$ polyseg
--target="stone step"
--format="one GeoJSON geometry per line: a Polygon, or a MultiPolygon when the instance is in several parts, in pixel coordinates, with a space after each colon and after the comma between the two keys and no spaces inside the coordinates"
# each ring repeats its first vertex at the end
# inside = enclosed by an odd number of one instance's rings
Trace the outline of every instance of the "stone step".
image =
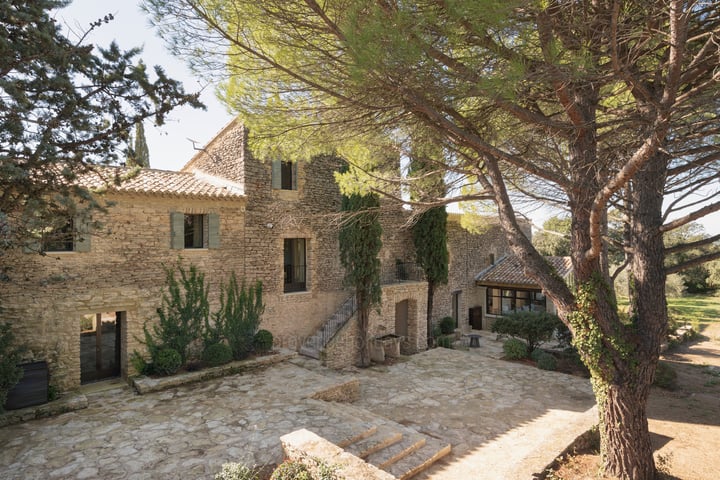
{"type": "Polygon", "coordinates": [[[417,433],[404,433],[402,440],[383,449],[369,455],[365,460],[379,468],[386,470],[392,465],[398,462],[402,459],[421,448],[426,444],[427,436],[417,433]]]}
{"type": "Polygon", "coordinates": [[[440,459],[450,453],[452,446],[439,440],[427,436],[425,445],[386,468],[385,470],[400,480],[405,480],[414,476],[427,469],[440,459]]]}
{"type": "Polygon", "coordinates": [[[365,430],[358,433],[348,435],[346,438],[334,443],[339,447],[345,449],[350,445],[355,443],[360,442],[373,435],[377,432],[378,428],[375,424],[371,426],[368,426],[365,430]]]}
{"type": "Polygon", "coordinates": [[[320,359],[321,356],[319,351],[304,345],[300,348],[299,353],[302,355],[316,359],[320,359]]]}
{"type": "Polygon", "coordinates": [[[366,438],[348,445],[345,450],[360,458],[365,459],[370,455],[386,448],[401,441],[404,435],[399,431],[386,426],[380,425],[374,434],[366,438]]]}

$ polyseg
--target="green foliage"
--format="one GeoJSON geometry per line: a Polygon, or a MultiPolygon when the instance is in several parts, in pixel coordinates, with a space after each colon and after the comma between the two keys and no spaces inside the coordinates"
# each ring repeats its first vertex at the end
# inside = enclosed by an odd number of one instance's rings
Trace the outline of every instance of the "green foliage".
{"type": "Polygon", "coordinates": [[[8,392],[19,382],[23,375],[23,369],[18,366],[23,352],[25,348],[16,344],[14,335],[8,322],[0,324],[0,413],[3,412],[8,392]]]}
{"type": "Polygon", "coordinates": [[[231,462],[232,463],[226,463],[222,465],[222,470],[214,476],[214,480],[258,480],[259,477],[256,469],[247,466],[243,464],[231,462]]]}
{"type": "Polygon", "coordinates": [[[432,328],[432,337],[436,339],[442,335],[442,331],[440,326],[439,324],[435,324],[432,328]]]}
{"type": "Polygon", "coordinates": [[[447,248],[447,213],[444,207],[436,207],[423,212],[413,226],[412,233],[416,254],[417,262],[424,272],[427,280],[437,285],[448,283],[448,272],[449,254],[447,248]]]}
{"type": "Polygon", "coordinates": [[[222,365],[230,362],[233,358],[232,351],[228,345],[224,343],[217,343],[206,346],[202,354],[202,361],[207,365],[212,367],[222,365]]]}
{"type": "Polygon", "coordinates": [[[506,340],[503,344],[503,350],[505,357],[510,360],[516,360],[523,359],[527,358],[528,354],[528,346],[524,341],[514,338],[506,340]]]}
{"type": "Polygon", "coordinates": [[[253,350],[253,341],[261,321],[261,316],[265,308],[262,298],[262,284],[259,280],[252,286],[247,287],[244,283],[240,286],[233,272],[227,284],[221,285],[220,300],[220,308],[214,315],[215,323],[222,332],[232,351],[233,358],[239,360],[247,357],[253,350]]]}
{"type": "Polygon", "coordinates": [[[655,373],[653,384],[661,388],[668,390],[675,390],[677,387],[677,373],[673,367],[667,362],[659,361],[655,373]]]}
{"type": "Polygon", "coordinates": [[[149,152],[145,135],[144,126],[142,121],[136,123],[134,148],[130,150],[126,162],[126,166],[148,168],[150,167],[149,152]]]}
{"type": "Polygon", "coordinates": [[[153,368],[155,372],[161,375],[173,375],[178,371],[183,364],[182,358],[179,352],[172,348],[163,348],[158,353],[153,360],[153,368]]]}
{"type": "Polygon", "coordinates": [[[453,317],[446,316],[441,319],[439,323],[440,329],[442,334],[450,334],[454,332],[455,328],[455,321],[453,317]]]}
{"type": "Polygon", "coordinates": [[[253,342],[254,348],[257,352],[266,352],[271,350],[273,345],[273,336],[271,332],[265,329],[261,329],[255,334],[253,342]]]}
{"type": "Polygon", "coordinates": [[[320,459],[313,457],[305,457],[302,462],[297,460],[287,460],[278,466],[270,477],[270,480],[340,480],[337,473],[338,466],[328,464],[320,459]]]}
{"type": "Polygon", "coordinates": [[[199,272],[195,266],[191,265],[188,271],[179,264],[177,268],[180,275],[180,280],[176,279],[175,270],[166,267],[167,292],[163,294],[161,307],[157,309],[159,322],[150,329],[145,324],[143,327],[145,342],[154,364],[161,349],[172,348],[179,353],[183,365],[188,361],[190,345],[200,338],[203,324],[206,324],[209,313],[208,290],[203,273],[199,272]]]}
{"type": "MultiPolygon", "coordinates": [[[[702,241],[710,237],[705,232],[703,226],[694,222],[668,232],[663,236],[665,248],[670,248],[671,252],[666,257],[666,264],[671,267],[682,264],[703,255],[718,251],[718,242],[698,246],[694,248],[681,248],[675,251],[671,248],[702,241]]],[[[693,265],[683,269],[679,273],[686,291],[690,293],[703,293],[712,289],[712,264],[702,264],[700,265],[693,265]]]]}
{"type": "Polygon", "coordinates": [[[346,215],[342,224],[339,235],[340,259],[345,271],[345,282],[355,289],[358,325],[360,337],[358,341],[360,345],[360,367],[366,367],[370,365],[370,358],[368,344],[369,313],[372,306],[380,304],[381,298],[380,269],[380,262],[378,255],[382,246],[381,236],[382,230],[379,220],[379,200],[377,195],[367,193],[366,195],[352,194],[342,198],[342,210],[346,215]]]}
{"type": "Polygon", "coordinates": [[[492,330],[494,332],[514,337],[523,339],[527,344],[529,351],[535,350],[540,343],[551,339],[556,333],[564,328],[567,330],[557,316],[545,312],[523,311],[517,311],[499,318],[493,323],[492,330]]]}
{"type": "Polygon", "coordinates": [[[442,335],[437,338],[437,344],[439,347],[451,349],[453,348],[453,344],[454,336],[452,335],[442,335]]]}
{"type": "Polygon", "coordinates": [[[563,217],[555,216],[546,220],[543,224],[543,230],[533,235],[532,240],[534,246],[542,255],[551,256],[566,256],[570,255],[570,242],[569,238],[570,228],[570,217],[563,217]]]}
{"type": "Polygon", "coordinates": [[[555,358],[553,355],[546,352],[541,352],[540,354],[536,355],[534,359],[536,361],[538,369],[554,371],[557,367],[557,363],[555,358]]]}
{"type": "MultiPolygon", "coordinates": [[[[13,225],[0,242],[0,250],[23,245],[56,223],[104,206],[86,188],[77,186],[76,178],[102,165],[114,164],[127,141],[127,131],[140,120],[153,117],[157,124],[162,124],[167,113],[177,106],[187,104],[202,108],[195,95],[185,95],[181,83],[168,78],[158,66],[152,73],[137,59],[140,49],[121,51],[115,43],[104,49],[86,43],[90,32],[75,32],[81,40],[67,38],[55,11],[68,2],[56,0],[7,0],[0,3],[1,54],[0,59],[0,185],[0,212],[12,212],[13,225]]],[[[89,25],[93,30],[112,20],[112,14],[89,25]]],[[[109,184],[122,179],[112,170],[105,175],[109,184]]]]}
{"type": "Polygon", "coordinates": [[[152,363],[147,361],[136,349],[130,356],[130,362],[134,369],[138,375],[148,375],[152,373],[152,363]]]}

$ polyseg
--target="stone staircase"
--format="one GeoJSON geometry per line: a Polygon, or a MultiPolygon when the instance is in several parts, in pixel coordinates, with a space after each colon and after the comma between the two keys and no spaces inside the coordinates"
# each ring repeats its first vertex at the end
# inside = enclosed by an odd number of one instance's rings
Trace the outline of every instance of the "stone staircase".
{"type": "Polygon", "coordinates": [[[338,446],[371,464],[391,474],[401,480],[408,479],[427,469],[451,451],[450,445],[398,424],[380,424],[371,427],[361,434],[344,442],[339,442],[338,446]]]}
{"type": "Polygon", "coordinates": [[[317,359],[321,358],[322,351],[334,336],[349,320],[354,315],[356,308],[355,296],[353,295],[345,301],[337,311],[311,336],[306,339],[298,352],[302,355],[317,359]]]}

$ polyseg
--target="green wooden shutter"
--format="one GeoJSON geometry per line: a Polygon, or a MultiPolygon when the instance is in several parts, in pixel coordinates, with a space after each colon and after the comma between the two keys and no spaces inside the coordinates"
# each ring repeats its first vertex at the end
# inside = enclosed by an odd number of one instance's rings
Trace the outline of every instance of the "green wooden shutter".
{"type": "Polygon", "coordinates": [[[208,248],[220,248],[220,219],[219,215],[211,212],[208,216],[208,248]]]}
{"type": "Polygon", "coordinates": [[[73,220],[74,234],[73,250],[77,252],[90,252],[91,246],[90,223],[89,217],[85,215],[76,215],[73,220]]]}
{"type": "Polygon", "coordinates": [[[184,219],[185,215],[181,212],[170,212],[171,230],[171,239],[170,244],[172,249],[184,249],[184,219]]]}
{"type": "Polygon", "coordinates": [[[281,189],[282,185],[281,180],[282,180],[281,161],[279,160],[272,160],[272,189],[281,189]]]}

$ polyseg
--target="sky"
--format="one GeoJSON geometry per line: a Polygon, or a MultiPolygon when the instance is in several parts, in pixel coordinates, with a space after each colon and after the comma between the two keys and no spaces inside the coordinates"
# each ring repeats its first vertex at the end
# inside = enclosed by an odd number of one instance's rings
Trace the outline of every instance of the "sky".
{"type": "Polygon", "coordinates": [[[198,148],[204,146],[233,118],[215,96],[214,86],[210,85],[204,88],[183,62],[171,55],[164,45],[164,41],[156,35],[146,15],[140,8],[140,2],[133,0],[108,1],[104,0],[74,0],[69,6],[56,12],[54,17],[62,27],[78,33],[87,31],[90,23],[109,14],[115,16],[114,20],[97,28],[90,33],[85,43],[106,47],[114,40],[122,50],[140,47],[144,50],[139,56],[149,66],[160,65],[169,77],[183,82],[186,92],[196,92],[202,89],[201,100],[207,107],[206,111],[180,106],[169,114],[164,125],[159,127],[148,121],[144,125],[150,156],[150,164],[152,168],[167,170],[179,170],[196,152],[191,141],[195,141],[198,148]]]}
{"type": "MultiPolygon", "coordinates": [[[[114,20],[94,30],[85,42],[107,47],[113,40],[124,50],[139,47],[144,48],[140,56],[148,66],[161,65],[169,77],[183,82],[186,92],[202,91],[200,99],[208,107],[206,111],[185,107],[176,108],[169,114],[164,125],[159,127],[148,121],[144,126],[150,154],[150,164],[152,168],[167,170],[178,170],[197,153],[192,144],[199,148],[208,143],[233,117],[215,96],[215,86],[202,84],[183,62],[175,57],[165,48],[164,41],[157,36],[146,15],[140,8],[140,2],[135,0],[108,1],[104,0],[74,0],[68,7],[57,11],[55,17],[61,25],[75,32],[85,32],[90,23],[109,14],[115,16],[114,20]]],[[[720,234],[720,211],[701,220],[707,234],[720,234]]],[[[542,225],[543,220],[554,213],[546,209],[538,209],[530,215],[536,225],[542,225]]]]}

